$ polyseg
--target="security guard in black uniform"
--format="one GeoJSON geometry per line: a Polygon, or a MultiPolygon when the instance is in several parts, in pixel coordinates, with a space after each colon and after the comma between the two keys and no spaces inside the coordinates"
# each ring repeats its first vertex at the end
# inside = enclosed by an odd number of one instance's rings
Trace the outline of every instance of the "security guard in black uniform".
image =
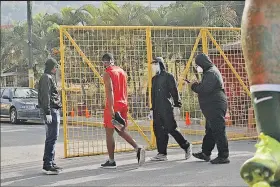
{"type": "Polygon", "coordinates": [[[182,135],[177,129],[177,124],[175,120],[175,115],[179,115],[180,112],[181,102],[177,87],[177,84],[172,74],[166,72],[163,57],[156,57],[152,63],[152,67],[154,75],[152,79],[152,107],[150,112],[150,116],[153,120],[154,133],[156,138],[158,153],[155,157],[151,158],[151,160],[156,161],[162,161],[167,160],[167,147],[169,138],[169,134],[173,136],[176,141],[185,152],[185,157],[186,159],[190,158],[191,154],[191,145],[182,135]]]}

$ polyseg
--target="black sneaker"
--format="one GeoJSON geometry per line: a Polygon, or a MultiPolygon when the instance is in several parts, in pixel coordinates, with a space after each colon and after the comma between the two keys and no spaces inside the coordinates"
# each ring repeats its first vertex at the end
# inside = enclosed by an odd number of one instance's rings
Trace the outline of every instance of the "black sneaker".
{"type": "Polygon", "coordinates": [[[207,156],[205,153],[201,152],[197,152],[199,153],[194,153],[192,154],[195,158],[206,161],[207,162],[211,161],[210,160],[210,156],[207,156]]]}
{"type": "Polygon", "coordinates": [[[114,169],[118,166],[116,166],[116,162],[114,161],[115,162],[111,162],[108,160],[103,164],[101,164],[102,169],[103,168],[114,169]]]}
{"type": "Polygon", "coordinates": [[[115,112],[114,118],[112,119],[112,123],[115,127],[116,129],[120,131],[125,127],[126,123],[125,121],[120,114],[120,112],[115,112]]]}
{"type": "Polygon", "coordinates": [[[213,164],[225,164],[230,163],[230,160],[228,158],[218,157],[210,161],[212,165],[213,164]]]}
{"type": "Polygon", "coordinates": [[[58,170],[61,170],[64,169],[58,166],[54,163],[53,162],[53,167],[58,170]]]}
{"type": "Polygon", "coordinates": [[[43,166],[43,172],[48,175],[58,175],[59,174],[59,170],[55,168],[52,166],[43,166]]]}
{"type": "Polygon", "coordinates": [[[137,160],[140,167],[144,162],[145,164],[145,149],[141,148],[138,148],[137,155],[137,160]]]}

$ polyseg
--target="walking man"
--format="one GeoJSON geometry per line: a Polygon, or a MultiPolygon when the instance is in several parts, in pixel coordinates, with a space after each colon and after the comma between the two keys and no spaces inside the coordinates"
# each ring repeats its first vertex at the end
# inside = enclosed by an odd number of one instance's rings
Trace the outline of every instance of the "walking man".
{"type": "Polygon", "coordinates": [[[165,71],[164,61],[162,57],[156,57],[152,63],[152,67],[154,75],[152,79],[152,107],[150,111],[150,118],[153,119],[153,127],[156,138],[158,154],[150,159],[153,161],[163,161],[167,160],[167,149],[169,137],[169,134],[172,135],[181,148],[185,151],[185,159],[189,159],[191,155],[192,146],[183,136],[177,129],[177,124],[175,120],[175,115],[179,115],[180,113],[181,102],[177,87],[177,85],[173,75],[165,71]],[[173,102],[170,101],[173,100],[173,102]]]}
{"type": "Polygon", "coordinates": [[[116,163],[114,159],[115,142],[113,135],[115,131],[132,146],[133,146],[137,154],[137,160],[139,165],[142,165],[145,161],[145,150],[139,147],[135,140],[124,130],[127,125],[128,102],[127,83],[127,75],[124,70],[114,64],[114,59],[112,54],[107,53],[103,55],[102,60],[105,70],[103,77],[104,82],[105,86],[106,98],[106,102],[104,112],[104,124],[106,132],[106,140],[109,158],[105,163],[100,165],[104,168],[116,168],[116,163]]]}
{"type": "Polygon", "coordinates": [[[41,110],[43,114],[43,118],[45,123],[46,134],[45,147],[43,161],[43,171],[47,174],[58,174],[62,168],[58,167],[55,162],[55,147],[57,139],[59,135],[60,119],[60,112],[61,104],[60,95],[58,91],[57,84],[55,78],[57,67],[57,61],[52,58],[46,60],[44,73],[40,79],[38,87],[38,103],[41,110]]]}
{"type": "Polygon", "coordinates": [[[193,153],[193,157],[204,160],[208,162],[209,161],[213,164],[222,164],[231,162],[228,160],[229,155],[228,142],[227,138],[226,133],[225,117],[227,109],[227,99],[226,95],[224,91],[224,85],[222,77],[220,72],[207,55],[202,53],[196,56],[195,61],[197,72],[203,72],[202,80],[201,82],[193,81],[191,83],[191,88],[194,92],[198,94],[199,104],[203,114],[206,119],[206,133],[203,139],[202,147],[202,151],[197,153],[193,153]],[[216,144],[217,145],[218,153],[218,157],[210,161],[210,156],[216,144]]]}

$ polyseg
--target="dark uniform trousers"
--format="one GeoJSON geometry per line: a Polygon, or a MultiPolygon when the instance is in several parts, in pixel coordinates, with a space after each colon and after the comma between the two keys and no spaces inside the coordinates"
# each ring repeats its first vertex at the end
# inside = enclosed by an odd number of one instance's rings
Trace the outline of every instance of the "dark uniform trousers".
{"type": "Polygon", "coordinates": [[[206,126],[205,135],[203,139],[202,148],[202,152],[210,156],[213,149],[214,149],[215,145],[217,145],[218,152],[218,156],[228,158],[229,155],[228,142],[226,134],[225,126],[225,117],[227,108],[227,104],[225,103],[220,103],[213,107],[213,105],[212,105],[206,108],[203,108],[202,111],[206,119],[206,126]]]}
{"type": "Polygon", "coordinates": [[[177,128],[177,124],[174,117],[173,112],[166,113],[162,114],[156,112],[155,111],[153,115],[154,117],[154,122],[153,124],[154,132],[156,139],[158,153],[161,154],[167,155],[167,149],[169,138],[169,134],[173,137],[182,149],[187,150],[190,144],[176,128],[177,128]]]}

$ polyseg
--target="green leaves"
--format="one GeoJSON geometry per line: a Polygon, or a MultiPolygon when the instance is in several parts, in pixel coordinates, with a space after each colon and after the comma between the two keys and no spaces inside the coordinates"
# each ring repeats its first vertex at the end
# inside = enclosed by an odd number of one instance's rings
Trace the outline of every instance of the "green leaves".
{"type": "MultiPolygon", "coordinates": [[[[107,1],[102,3],[100,8],[94,7],[91,3],[78,8],[68,7],[62,8],[59,13],[47,14],[41,13],[33,16],[33,48],[34,60],[40,64],[44,64],[46,56],[50,55],[53,48],[59,48],[59,25],[103,25],[101,26],[109,25],[130,26],[134,25],[157,26],[221,26],[234,27],[238,26],[240,18],[243,8],[236,3],[231,1],[225,2],[213,2],[199,1],[195,2],[189,1],[177,1],[167,6],[163,6],[156,8],[146,7],[140,4],[132,3],[126,3],[119,7],[116,3],[107,1]]],[[[10,67],[14,64],[26,62],[28,57],[27,30],[27,23],[12,23],[16,26],[12,29],[1,31],[1,58],[2,68],[10,67]]],[[[186,43],[194,43],[194,38],[192,37],[185,41],[180,41],[179,37],[194,35],[188,32],[180,33],[167,32],[165,37],[163,33],[166,31],[161,31],[160,33],[156,32],[152,33],[154,37],[160,34],[160,39],[154,41],[154,48],[156,53],[166,50],[173,46],[177,54],[165,54],[166,56],[180,58],[189,56],[190,47],[181,47],[186,43]],[[174,38],[170,42],[170,37],[177,37],[178,41],[174,38]]],[[[96,55],[98,48],[101,44],[96,38],[96,31],[91,31],[83,35],[82,41],[87,41],[96,40],[95,44],[87,49],[88,53],[92,56],[96,55]]],[[[114,45],[113,43],[120,42],[117,35],[107,46],[114,45]]],[[[110,50],[117,51],[116,46],[111,46],[110,50]]],[[[99,32],[98,37],[104,37],[103,32],[99,32]]],[[[74,33],[73,38],[77,37],[74,33]]],[[[105,37],[104,42],[108,40],[105,37]]],[[[234,33],[231,37],[235,37],[234,33]]],[[[81,45],[89,45],[85,43],[81,45]]]]}

